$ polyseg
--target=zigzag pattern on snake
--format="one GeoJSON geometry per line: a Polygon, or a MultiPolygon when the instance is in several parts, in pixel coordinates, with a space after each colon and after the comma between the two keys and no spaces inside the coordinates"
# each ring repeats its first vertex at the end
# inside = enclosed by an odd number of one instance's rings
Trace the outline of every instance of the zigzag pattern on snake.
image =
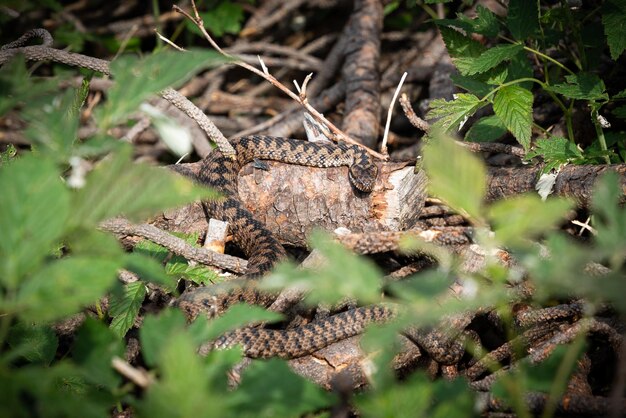
{"type": "MultiPolygon", "coordinates": [[[[378,170],[367,154],[359,147],[342,143],[337,144],[315,143],[299,140],[260,136],[248,136],[231,141],[236,153],[236,158],[229,157],[216,150],[203,160],[198,178],[203,183],[222,192],[224,198],[207,202],[207,208],[210,216],[228,222],[233,239],[248,257],[247,279],[257,279],[270,270],[278,260],[286,257],[286,252],[270,231],[247,210],[239,199],[237,191],[237,176],[241,168],[247,163],[257,159],[273,160],[308,166],[323,167],[349,166],[349,179],[359,191],[370,192],[373,188],[378,170]]],[[[360,333],[368,323],[386,320],[393,313],[388,309],[378,305],[350,310],[321,321],[290,330],[276,330],[257,328],[246,328],[226,333],[213,343],[215,348],[224,348],[240,344],[248,357],[263,357],[278,356],[288,358],[306,355],[332,343],[360,333]]],[[[226,290],[215,286],[198,288],[184,293],[176,303],[191,319],[202,313],[210,317],[221,314],[233,303],[245,302],[267,306],[274,300],[275,296],[257,291],[252,287],[244,285],[226,290]]]]}

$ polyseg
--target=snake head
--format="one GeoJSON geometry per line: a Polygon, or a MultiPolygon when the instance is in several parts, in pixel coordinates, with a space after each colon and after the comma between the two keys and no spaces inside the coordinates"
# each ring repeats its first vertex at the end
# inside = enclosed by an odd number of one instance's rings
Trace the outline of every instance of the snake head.
{"type": "Polygon", "coordinates": [[[360,191],[368,193],[372,191],[374,187],[378,173],[378,167],[368,158],[363,158],[360,162],[354,164],[349,167],[349,178],[352,184],[360,191]]]}
{"type": "Polygon", "coordinates": [[[212,287],[202,287],[185,291],[178,299],[174,305],[183,311],[190,323],[201,314],[205,315],[208,319],[218,316],[221,312],[221,307],[219,293],[212,287]]]}

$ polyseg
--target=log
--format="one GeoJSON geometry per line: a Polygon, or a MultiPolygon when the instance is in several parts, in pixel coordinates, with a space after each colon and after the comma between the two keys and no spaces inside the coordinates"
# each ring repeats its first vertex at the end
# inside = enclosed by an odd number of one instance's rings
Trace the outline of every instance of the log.
{"type": "MultiPolygon", "coordinates": [[[[379,166],[379,174],[374,191],[368,194],[357,191],[348,180],[348,167],[320,168],[300,166],[271,161],[267,161],[268,170],[256,168],[252,163],[245,166],[240,172],[238,181],[239,193],[245,206],[276,235],[281,242],[290,246],[306,246],[309,233],[316,228],[332,231],[340,227],[346,228],[353,232],[398,231],[411,228],[417,220],[426,198],[426,178],[423,172],[414,173],[414,167],[408,167],[403,163],[386,163],[379,166]]],[[[207,225],[206,217],[200,203],[194,204],[165,213],[153,221],[155,225],[167,230],[188,233],[196,232],[205,233],[207,225]]],[[[199,163],[182,164],[179,170],[193,176],[199,170],[199,163]]]]}

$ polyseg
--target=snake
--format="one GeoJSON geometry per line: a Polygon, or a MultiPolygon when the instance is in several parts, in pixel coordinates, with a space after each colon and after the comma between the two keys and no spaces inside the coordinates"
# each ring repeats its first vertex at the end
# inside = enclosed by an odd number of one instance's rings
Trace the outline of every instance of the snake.
{"type": "MultiPolygon", "coordinates": [[[[243,285],[210,286],[198,287],[184,292],[175,303],[191,321],[201,314],[211,318],[221,315],[233,304],[243,302],[267,307],[275,300],[276,295],[259,291],[253,286],[245,285],[262,277],[272,269],[276,263],[287,256],[285,249],[276,238],[244,205],[238,196],[237,175],[245,164],[258,160],[270,160],[312,167],[334,167],[347,166],[349,180],[358,193],[368,193],[373,190],[378,173],[378,168],[367,152],[357,145],[342,143],[323,143],[287,138],[253,135],[232,140],[231,144],[235,150],[235,157],[229,156],[216,149],[201,161],[200,169],[196,177],[203,184],[222,193],[221,198],[205,202],[208,217],[228,222],[233,240],[249,259],[243,285]]],[[[273,357],[292,358],[304,356],[336,342],[361,333],[368,324],[388,320],[394,313],[391,309],[382,305],[372,305],[352,309],[296,328],[286,330],[246,327],[227,332],[213,342],[213,348],[220,349],[241,345],[247,357],[273,357]]]]}

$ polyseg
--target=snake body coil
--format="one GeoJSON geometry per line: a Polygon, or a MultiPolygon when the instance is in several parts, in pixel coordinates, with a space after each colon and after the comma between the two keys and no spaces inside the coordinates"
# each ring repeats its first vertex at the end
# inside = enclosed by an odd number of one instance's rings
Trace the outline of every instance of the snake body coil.
{"type": "MultiPolygon", "coordinates": [[[[354,145],[309,143],[305,141],[262,136],[248,136],[231,141],[236,153],[236,158],[229,157],[216,150],[203,160],[198,177],[201,182],[223,193],[223,198],[206,203],[210,216],[228,222],[233,239],[248,257],[247,279],[259,278],[273,267],[276,262],[286,256],[286,252],[270,231],[247,210],[239,199],[237,191],[237,176],[241,168],[247,163],[257,159],[275,160],[300,165],[320,167],[348,166],[350,182],[361,192],[370,192],[373,188],[378,170],[376,166],[362,149],[354,145]]],[[[251,357],[266,357],[270,356],[295,357],[310,353],[334,342],[360,333],[368,323],[387,319],[391,313],[388,309],[379,306],[356,308],[321,321],[290,330],[273,330],[254,328],[246,328],[226,333],[215,342],[215,348],[223,348],[239,344],[244,345],[244,352],[251,357]]],[[[191,319],[202,313],[212,317],[225,311],[231,304],[242,301],[267,306],[274,300],[273,296],[244,285],[224,291],[218,287],[204,287],[185,292],[176,303],[191,319]]]]}

